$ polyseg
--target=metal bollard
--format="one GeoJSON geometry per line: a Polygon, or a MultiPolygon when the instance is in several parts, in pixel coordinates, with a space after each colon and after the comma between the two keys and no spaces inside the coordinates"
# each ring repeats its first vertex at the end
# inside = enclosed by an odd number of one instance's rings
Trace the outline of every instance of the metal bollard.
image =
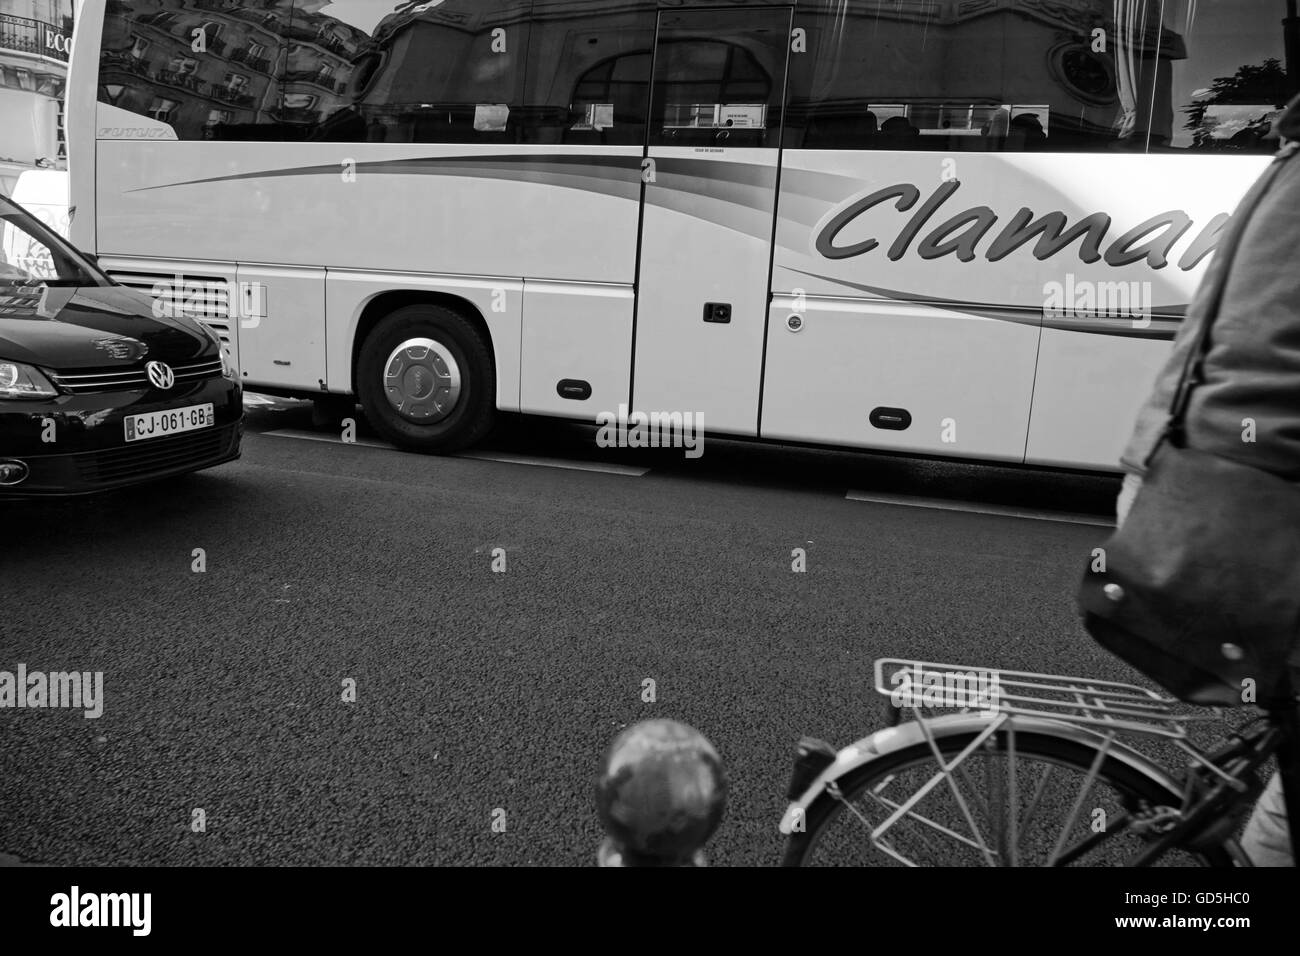
{"type": "Polygon", "coordinates": [[[671,719],[655,719],[639,722],[618,734],[602,760],[596,793],[599,817],[607,834],[597,853],[598,866],[707,866],[703,846],[716,829],[724,814],[727,783],[721,759],[712,744],[694,728],[671,719]]]}

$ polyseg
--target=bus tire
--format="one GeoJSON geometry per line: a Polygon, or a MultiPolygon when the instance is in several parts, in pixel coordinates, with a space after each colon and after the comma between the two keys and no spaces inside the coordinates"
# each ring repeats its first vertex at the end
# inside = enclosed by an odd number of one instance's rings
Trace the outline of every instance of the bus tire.
{"type": "Polygon", "coordinates": [[[427,453],[446,453],[470,446],[486,435],[493,425],[495,409],[495,373],[489,345],[477,327],[455,311],[438,305],[421,304],[401,307],[379,321],[363,342],[357,365],[357,394],[369,421],[380,434],[402,448],[427,453]]]}

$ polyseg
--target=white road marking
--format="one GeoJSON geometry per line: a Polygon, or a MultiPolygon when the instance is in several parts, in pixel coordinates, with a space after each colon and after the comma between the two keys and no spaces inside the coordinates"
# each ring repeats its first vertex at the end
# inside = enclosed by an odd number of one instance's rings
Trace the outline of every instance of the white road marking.
{"type": "MultiPolygon", "coordinates": [[[[470,451],[451,455],[446,457],[480,460],[502,463],[555,468],[634,477],[640,477],[650,471],[649,467],[632,466],[610,463],[589,462],[496,452],[476,452],[470,451]]],[[[399,451],[395,446],[384,442],[361,439],[347,443],[332,435],[292,429],[281,429],[256,433],[267,436],[301,439],[336,444],[350,444],[393,451],[399,451]]]]}
{"type": "Polygon", "coordinates": [[[1040,510],[1019,509],[988,504],[941,499],[863,492],[850,490],[845,494],[848,500],[970,513],[1106,527],[1114,527],[1114,522],[1094,515],[1063,513],[1040,510]]]}
{"type": "Polygon", "coordinates": [[[399,450],[394,446],[387,443],[363,439],[358,439],[352,442],[345,442],[340,438],[329,434],[312,432],[303,430],[283,429],[270,431],[252,433],[270,436],[292,438],[338,444],[352,444],[395,451],[399,450]]]}
{"type": "Polygon", "coordinates": [[[632,466],[610,463],[588,462],[491,452],[462,452],[451,457],[474,459],[513,464],[530,465],[638,477],[650,471],[649,467],[632,466]]]}

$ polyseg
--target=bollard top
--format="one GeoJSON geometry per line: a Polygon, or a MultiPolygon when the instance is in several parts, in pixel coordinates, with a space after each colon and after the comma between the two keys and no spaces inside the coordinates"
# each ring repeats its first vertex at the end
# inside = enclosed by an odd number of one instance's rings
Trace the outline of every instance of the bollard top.
{"type": "Polygon", "coordinates": [[[690,865],[701,860],[700,850],[718,826],[724,813],[727,784],[720,756],[710,742],[694,728],[672,719],[651,719],[628,727],[614,739],[603,758],[597,783],[597,805],[601,822],[610,838],[601,860],[625,865],[658,866],[690,865]]]}

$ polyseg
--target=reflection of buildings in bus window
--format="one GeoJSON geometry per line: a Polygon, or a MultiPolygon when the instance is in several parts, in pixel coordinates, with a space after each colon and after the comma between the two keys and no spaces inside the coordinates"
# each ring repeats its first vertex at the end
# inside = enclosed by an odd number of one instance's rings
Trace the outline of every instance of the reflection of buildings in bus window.
{"type": "Polygon", "coordinates": [[[292,22],[285,31],[286,63],[284,77],[282,122],[310,127],[349,104],[345,94],[352,76],[354,63],[369,40],[368,33],[320,11],[333,5],[326,0],[300,0],[294,6],[292,22]]]}
{"type": "Polygon", "coordinates": [[[192,138],[216,116],[234,125],[265,123],[267,114],[277,106],[278,91],[274,74],[278,66],[270,56],[255,56],[250,51],[268,51],[278,47],[275,9],[234,9],[219,0],[167,0],[128,4],[109,0],[101,51],[101,101],[171,124],[181,138],[192,138]]]}
{"type": "Polygon", "coordinates": [[[388,141],[512,140],[522,121],[524,66],[528,51],[531,4],[528,0],[448,0],[436,6],[417,5],[387,15],[374,27],[372,40],[353,67],[352,102],[345,114],[332,118],[335,126],[346,122],[365,132],[363,138],[388,141]]]}
{"type": "MultiPolygon", "coordinates": [[[[586,44],[576,44],[577,50],[584,53],[598,49],[601,60],[592,65],[589,61],[590,53],[579,62],[566,62],[565,69],[573,78],[562,83],[570,92],[567,98],[573,110],[580,115],[594,107],[608,105],[612,120],[605,127],[620,123],[636,123],[645,109],[649,90],[649,76],[652,61],[648,46],[650,39],[646,37],[647,49],[611,55],[600,43],[601,37],[592,36],[586,44]]],[[[568,41],[570,34],[554,31],[545,37],[564,41],[564,47],[572,48],[576,45],[568,41]]],[[[586,128],[580,123],[571,127],[576,130],[586,128]]]]}
{"type": "Polygon", "coordinates": [[[326,119],[319,138],[403,142],[638,142],[642,140],[656,8],[654,0],[554,0],[540,5],[524,0],[449,0],[437,5],[405,5],[373,26],[373,38],[353,64],[349,106],[326,119]]]}
{"type": "Polygon", "coordinates": [[[1266,139],[1277,137],[1272,125],[1283,111],[1270,103],[1260,104],[1223,104],[1206,102],[1196,104],[1193,111],[1195,119],[1189,120],[1188,127],[1191,131],[1192,143],[1199,148],[1216,148],[1251,147],[1266,139]]]}
{"type": "Polygon", "coordinates": [[[1297,64],[1286,61],[1286,31],[1292,31],[1300,50],[1300,21],[1294,19],[1294,3],[1279,0],[1165,0],[1164,26],[1186,38],[1185,50],[1170,62],[1170,110],[1172,122],[1153,137],[1154,145],[1196,149],[1268,151],[1276,148],[1278,136],[1272,125],[1282,107],[1300,88],[1297,64]]]}
{"type": "MultiPolygon", "coordinates": [[[[260,0],[255,9],[236,0],[109,0],[101,100],[167,119],[184,139],[200,135],[412,141],[642,142],[656,4],[650,0],[447,0],[433,5],[391,0],[260,0]],[[192,51],[189,39],[197,29],[205,39],[205,52],[192,51]],[[499,49],[492,31],[505,31],[499,49]],[[274,127],[258,134],[249,124],[274,127]]],[[[927,148],[1012,148],[1013,142],[1059,149],[1156,145],[1234,148],[1268,128],[1278,89],[1289,85],[1284,68],[1261,72],[1261,50],[1282,49],[1278,14],[1287,0],[1009,0],[997,4],[936,0],[812,0],[797,7],[796,25],[807,29],[809,56],[790,57],[790,122],[796,129],[820,127],[830,146],[868,145],[892,116],[903,116],[927,148]]],[[[765,97],[760,86],[781,67],[760,62],[751,91],[721,79],[709,93],[694,84],[673,91],[669,66],[664,106],[759,104],[765,97]]],[[[678,51],[693,78],[706,74],[707,40],[699,37],[678,51]]],[[[6,71],[5,86],[40,82],[6,71]]],[[[733,114],[733,129],[755,119],[733,114]]]]}
{"type": "Polygon", "coordinates": [[[295,5],[289,0],[270,0],[253,9],[231,0],[155,0],[130,4],[109,0],[101,56],[101,101],[169,123],[181,138],[252,134],[249,126],[310,124],[339,103],[352,58],[366,36],[346,25],[307,8],[327,5],[317,0],[295,5]]]}
{"type": "MultiPolygon", "coordinates": [[[[993,131],[1015,132],[1011,125],[1020,115],[1037,114],[1037,128],[1026,118],[1014,127],[1032,139],[1058,134],[1062,139],[1115,138],[1122,133],[1127,100],[1136,105],[1141,96],[1135,86],[1147,77],[1146,51],[1155,49],[1153,20],[1114,22],[1116,9],[1124,16],[1129,0],[1076,0],[1070,3],[1047,4],[1026,2],[983,6],[945,2],[925,5],[850,1],[846,16],[809,15],[810,40],[825,56],[794,64],[792,87],[807,98],[792,111],[853,113],[867,108],[871,100],[886,100],[909,107],[905,115],[924,137],[987,136],[993,131]],[[1097,29],[1109,40],[1105,55],[1094,48],[1093,36],[1097,29]],[[1032,109],[1015,106],[1016,102],[1036,104],[1032,109]]],[[[832,0],[812,10],[840,10],[832,0]]],[[[871,106],[882,124],[891,115],[871,106]]]]}
{"type": "Polygon", "coordinates": [[[524,0],[447,0],[438,4],[299,0],[288,39],[283,121],[303,124],[309,137],[329,141],[420,141],[641,142],[656,11],[654,0],[551,0],[543,5],[524,0]],[[337,62],[321,55],[339,54],[337,62]]]}
{"type": "Polygon", "coordinates": [[[0,13],[0,162],[15,167],[62,166],[67,159],[62,127],[62,103],[72,28],[73,0],[5,0],[0,13]]]}
{"type": "MultiPolygon", "coordinates": [[[[1246,63],[1262,63],[1261,51],[1276,50],[1281,57],[1284,0],[1064,0],[1052,3],[1018,0],[989,5],[954,0],[814,0],[797,8],[794,23],[806,31],[810,57],[791,57],[789,120],[793,129],[817,129],[822,146],[868,146],[891,114],[882,114],[874,103],[897,104],[930,148],[943,148],[962,139],[993,137],[995,130],[1060,150],[1169,144],[1192,145],[1193,135],[1179,134],[1194,88],[1209,87],[1216,77],[1230,77],[1246,63]],[[1032,111],[1041,130],[1028,120],[1012,121],[1032,111]],[[871,111],[877,123],[856,122],[871,111]],[[998,115],[1011,103],[1011,115],[998,115]]],[[[1277,106],[1274,94],[1225,100],[1220,89],[1214,101],[1277,106]]],[[[1277,68],[1275,89],[1295,88],[1277,68]]],[[[985,148],[1015,148],[990,142],[985,148]]]]}

